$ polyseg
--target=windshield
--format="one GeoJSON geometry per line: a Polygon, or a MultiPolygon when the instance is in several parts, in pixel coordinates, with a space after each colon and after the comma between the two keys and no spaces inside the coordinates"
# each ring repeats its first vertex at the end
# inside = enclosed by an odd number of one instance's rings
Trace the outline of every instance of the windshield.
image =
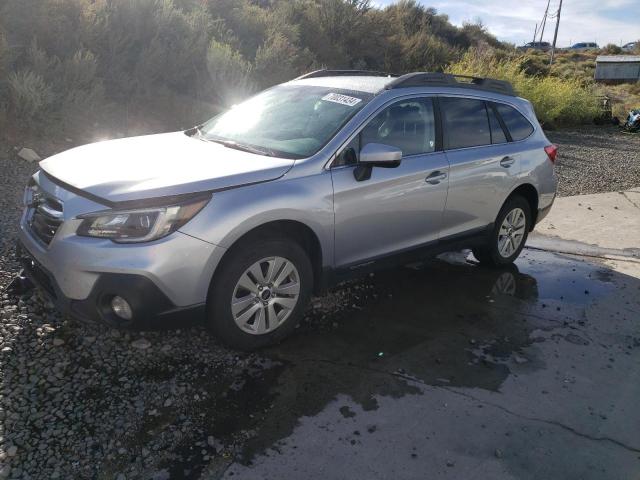
{"type": "Polygon", "coordinates": [[[234,107],[203,125],[199,132],[203,139],[222,143],[232,148],[238,148],[252,152],[287,158],[306,158],[318,152],[352,116],[371,100],[372,94],[356,91],[305,85],[281,85],[265,91],[234,107]]]}

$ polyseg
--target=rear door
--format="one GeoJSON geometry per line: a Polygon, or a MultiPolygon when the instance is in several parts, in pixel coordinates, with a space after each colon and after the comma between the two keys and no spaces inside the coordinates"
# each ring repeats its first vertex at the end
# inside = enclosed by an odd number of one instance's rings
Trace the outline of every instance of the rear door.
{"type": "Polygon", "coordinates": [[[449,167],[445,154],[439,149],[434,101],[427,97],[411,97],[394,103],[383,109],[368,122],[357,136],[340,152],[331,169],[334,191],[335,233],[335,263],[337,267],[355,266],[389,254],[416,247],[437,240],[441,225],[447,193],[449,167]],[[385,144],[400,148],[404,154],[400,164],[394,168],[372,167],[370,178],[359,181],[354,177],[354,170],[358,165],[359,150],[369,143],[385,144]]]}
{"type": "Polygon", "coordinates": [[[494,105],[479,98],[463,97],[440,97],[439,101],[443,124],[444,148],[450,165],[448,198],[444,216],[441,237],[445,238],[481,230],[494,222],[503,202],[516,183],[521,167],[521,155],[510,141],[509,133],[499,116],[494,105]]]}

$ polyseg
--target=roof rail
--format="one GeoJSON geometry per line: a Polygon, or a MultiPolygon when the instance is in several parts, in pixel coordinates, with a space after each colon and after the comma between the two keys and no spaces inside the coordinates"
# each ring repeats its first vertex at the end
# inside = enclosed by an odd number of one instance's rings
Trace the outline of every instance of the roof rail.
{"type": "Polygon", "coordinates": [[[387,85],[385,89],[393,89],[414,87],[437,86],[444,86],[462,88],[467,88],[493,92],[513,96],[517,96],[511,84],[507,81],[487,78],[459,75],[444,73],[419,72],[417,73],[411,73],[398,77],[387,85]]]}
{"type": "Polygon", "coordinates": [[[309,78],[313,78],[335,76],[367,76],[390,77],[397,77],[397,75],[392,74],[384,72],[375,71],[359,70],[336,70],[323,69],[315,71],[300,76],[294,79],[296,80],[300,80],[309,78]]]}

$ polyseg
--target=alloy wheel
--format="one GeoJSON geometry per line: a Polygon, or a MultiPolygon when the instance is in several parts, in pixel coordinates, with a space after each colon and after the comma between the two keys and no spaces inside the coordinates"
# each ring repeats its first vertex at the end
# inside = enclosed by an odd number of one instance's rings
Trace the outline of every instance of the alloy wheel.
{"type": "Polygon", "coordinates": [[[298,302],[300,291],[300,277],[298,271],[292,262],[282,257],[275,256],[261,259],[249,267],[240,277],[234,289],[231,301],[231,309],[234,320],[239,328],[248,333],[256,335],[262,335],[272,332],[283,324],[291,314],[298,302]]]}
{"type": "Polygon", "coordinates": [[[513,208],[505,217],[498,233],[498,253],[504,258],[509,258],[517,251],[521,244],[525,235],[526,225],[526,216],[524,212],[521,208],[513,208]]]}

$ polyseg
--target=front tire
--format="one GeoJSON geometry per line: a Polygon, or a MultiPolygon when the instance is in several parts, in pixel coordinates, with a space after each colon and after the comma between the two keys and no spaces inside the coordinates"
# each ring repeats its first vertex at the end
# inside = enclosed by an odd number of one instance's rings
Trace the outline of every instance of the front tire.
{"type": "Polygon", "coordinates": [[[526,199],[517,195],[507,200],[500,211],[486,245],[473,249],[473,254],[482,265],[493,266],[501,266],[513,263],[520,254],[525,245],[532,222],[531,208],[526,199]]]}
{"type": "Polygon", "coordinates": [[[295,328],[304,314],[313,286],[313,273],[311,263],[305,250],[295,242],[284,238],[266,238],[246,241],[234,247],[224,260],[214,278],[209,294],[207,324],[217,338],[229,347],[246,351],[253,350],[277,343],[290,334],[295,328]]]}

